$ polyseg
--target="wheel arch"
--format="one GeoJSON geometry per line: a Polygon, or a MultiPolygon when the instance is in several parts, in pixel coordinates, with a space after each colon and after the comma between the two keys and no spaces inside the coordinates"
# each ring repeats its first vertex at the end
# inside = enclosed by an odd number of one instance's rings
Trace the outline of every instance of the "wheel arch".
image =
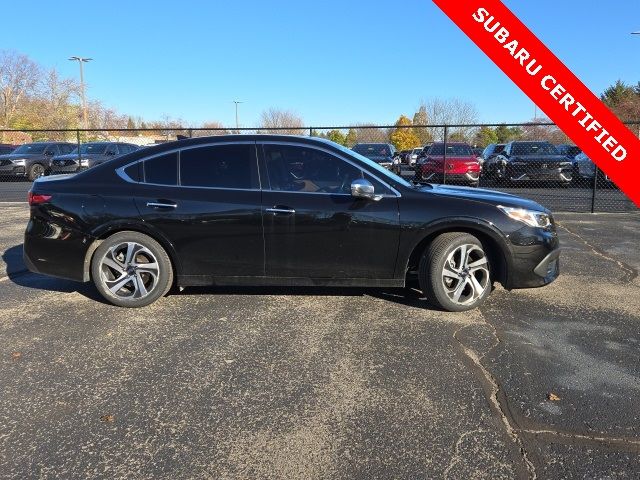
{"type": "Polygon", "coordinates": [[[470,218],[449,219],[431,224],[413,244],[409,255],[403,262],[405,275],[412,271],[417,270],[420,259],[427,247],[435,238],[444,233],[457,232],[467,233],[475,236],[482,243],[492,268],[493,280],[499,282],[503,285],[508,285],[508,277],[511,266],[511,252],[504,236],[494,227],[490,223],[470,218]]]}
{"type": "Polygon", "coordinates": [[[94,239],[86,251],[83,268],[83,281],[91,281],[91,262],[95,251],[104,240],[117,233],[128,231],[140,233],[148,236],[158,242],[165,250],[170,259],[172,268],[174,272],[174,283],[181,271],[181,266],[174,246],[165,235],[144,223],[140,222],[114,222],[102,225],[93,231],[91,235],[94,239]]]}

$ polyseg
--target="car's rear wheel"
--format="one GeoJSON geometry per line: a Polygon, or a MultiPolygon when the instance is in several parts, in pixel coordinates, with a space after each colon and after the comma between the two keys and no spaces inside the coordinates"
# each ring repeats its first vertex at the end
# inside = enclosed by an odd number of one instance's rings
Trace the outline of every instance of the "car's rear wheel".
{"type": "Polygon", "coordinates": [[[164,248],[157,242],[148,236],[138,232],[127,231],[114,234],[102,242],[93,255],[91,266],[91,272],[93,281],[100,294],[108,301],[117,306],[134,308],[149,305],[168,292],[173,282],[173,272],[171,262],[164,248]]]}
{"type": "Polygon", "coordinates": [[[492,286],[490,264],[482,244],[475,236],[461,232],[450,232],[439,235],[426,249],[421,259],[419,267],[419,278],[421,289],[434,306],[452,312],[460,312],[473,309],[481,305],[490,293],[492,286]]]}

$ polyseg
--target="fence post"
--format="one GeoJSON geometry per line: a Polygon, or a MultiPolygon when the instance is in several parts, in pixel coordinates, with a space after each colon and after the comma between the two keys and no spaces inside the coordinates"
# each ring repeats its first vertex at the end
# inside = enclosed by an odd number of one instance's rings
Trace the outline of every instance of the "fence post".
{"type": "Polygon", "coordinates": [[[446,180],[447,162],[447,155],[448,133],[448,127],[446,124],[444,127],[444,145],[443,166],[443,184],[447,185],[446,184],[446,180]]]}
{"type": "Polygon", "coordinates": [[[81,142],[80,137],[80,131],[78,128],[76,131],[77,140],[78,158],[78,167],[80,167],[81,156],[80,151],[81,142]]]}
{"type": "Polygon", "coordinates": [[[312,137],[313,135],[313,128],[311,127],[309,127],[309,136],[312,137]]]}
{"type": "Polygon", "coordinates": [[[597,187],[597,182],[598,178],[599,170],[598,166],[594,163],[594,176],[592,192],[591,207],[591,213],[595,213],[595,206],[597,187]]]}

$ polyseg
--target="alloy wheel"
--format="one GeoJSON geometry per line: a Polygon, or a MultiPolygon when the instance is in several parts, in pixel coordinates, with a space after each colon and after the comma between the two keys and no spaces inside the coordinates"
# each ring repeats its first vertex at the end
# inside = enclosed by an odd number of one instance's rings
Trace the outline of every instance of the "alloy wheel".
{"type": "Polygon", "coordinates": [[[445,291],[449,299],[458,305],[471,305],[484,296],[485,291],[490,287],[490,277],[488,260],[482,248],[477,245],[469,244],[464,244],[454,249],[447,257],[442,272],[442,280],[445,291]]]}
{"type": "Polygon", "coordinates": [[[158,261],[152,252],[142,244],[135,242],[127,242],[117,244],[107,250],[100,262],[100,268],[101,280],[106,288],[114,295],[121,298],[141,299],[146,297],[156,288],[160,271],[158,261]]]}

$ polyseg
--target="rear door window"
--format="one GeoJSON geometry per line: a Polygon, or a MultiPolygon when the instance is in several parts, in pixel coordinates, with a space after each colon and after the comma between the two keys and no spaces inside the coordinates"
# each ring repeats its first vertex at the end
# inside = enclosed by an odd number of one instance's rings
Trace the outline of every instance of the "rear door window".
{"type": "Polygon", "coordinates": [[[255,148],[255,144],[230,144],[228,145],[214,145],[185,149],[180,152],[180,184],[184,186],[230,189],[255,189],[259,188],[255,148]]]}

